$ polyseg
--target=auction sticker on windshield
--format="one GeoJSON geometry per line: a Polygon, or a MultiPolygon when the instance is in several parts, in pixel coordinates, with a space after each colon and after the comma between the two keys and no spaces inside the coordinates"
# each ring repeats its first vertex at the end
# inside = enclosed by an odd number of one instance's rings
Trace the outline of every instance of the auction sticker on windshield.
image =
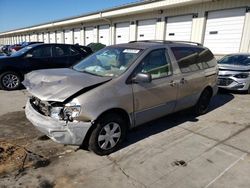
{"type": "Polygon", "coordinates": [[[132,53],[136,54],[141,50],[131,49],[125,49],[124,48],[123,53],[132,53]]]}

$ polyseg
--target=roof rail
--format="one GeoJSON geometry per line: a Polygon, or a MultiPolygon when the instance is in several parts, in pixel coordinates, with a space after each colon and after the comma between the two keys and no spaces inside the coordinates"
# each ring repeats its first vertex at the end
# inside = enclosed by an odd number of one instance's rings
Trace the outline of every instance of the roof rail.
{"type": "Polygon", "coordinates": [[[171,41],[174,43],[181,43],[194,44],[198,46],[203,46],[201,43],[189,41],[171,41]]]}
{"type": "Polygon", "coordinates": [[[174,43],[181,43],[194,44],[198,46],[204,46],[200,43],[188,41],[175,41],[161,40],[140,40],[138,41],[131,41],[128,43],[143,42],[148,42],[161,43],[165,44],[174,43]]]}

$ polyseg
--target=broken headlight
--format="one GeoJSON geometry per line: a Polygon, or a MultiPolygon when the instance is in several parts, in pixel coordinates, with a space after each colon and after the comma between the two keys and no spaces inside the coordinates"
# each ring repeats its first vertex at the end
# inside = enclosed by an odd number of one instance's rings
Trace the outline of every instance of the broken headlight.
{"type": "Polygon", "coordinates": [[[80,115],[81,107],[82,106],[73,103],[70,103],[66,104],[63,110],[63,112],[64,120],[68,121],[72,121],[77,117],[80,115]]]}
{"type": "Polygon", "coordinates": [[[75,118],[79,116],[81,111],[81,107],[78,101],[78,100],[75,99],[69,103],[66,104],[62,106],[52,106],[50,109],[50,117],[51,117],[58,120],[73,121],[75,118]]]}
{"type": "Polygon", "coordinates": [[[50,110],[50,117],[51,117],[58,120],[62,120],[63,118],[63,113],[62,115],[63,109],[63,107],[52,107],[50,110]]]}

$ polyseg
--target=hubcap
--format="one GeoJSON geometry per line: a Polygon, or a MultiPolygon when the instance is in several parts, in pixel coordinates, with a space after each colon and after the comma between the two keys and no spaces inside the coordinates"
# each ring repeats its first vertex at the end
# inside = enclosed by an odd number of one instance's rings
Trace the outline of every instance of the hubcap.
{"type": "Polygon", "coordinates": [[[118,142],[120,140],[121,134],[121,129],[119,125],[119,124],[112,122],[104,126],[101,130],[98,137],[98,144],[101,149],[106,150],[113,148],[118,142]]]}
{"type": "Polygon", "coordinates": [[[17,87],[19,83],[19,79],[16,75],[12,74],[8,74],[4,75],[2,79],[2,83],[4,87],[12,89],[13,88],[17,87]]]}

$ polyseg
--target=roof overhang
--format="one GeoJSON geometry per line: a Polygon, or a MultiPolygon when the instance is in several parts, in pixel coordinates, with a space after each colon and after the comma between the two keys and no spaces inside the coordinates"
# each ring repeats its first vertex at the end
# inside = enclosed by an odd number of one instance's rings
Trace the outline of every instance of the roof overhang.
{"type": "Polygon", "coordinates": [[[6,35],[10,35],[27,32],[33,32],[39,30],[44,30],[57,27],[63,27],[67,25],[79,24],[83,24],[92,21],[98,21],[98,20],[111,18],[123,16],[128,15],[136,14],[153,11],[155,10],[159,10],[178,7],[205,2],[211,1],[213,0],[174,0],[176,1],[170,0],[148,0],[150,1],[145,1],[137,3],[133,3],[125,6],[113,8],[114,9],[109,9],[92,13],[79,16],[56,21],[29,27],[9,31],[0,33],[0,36],[6,35]]]}

